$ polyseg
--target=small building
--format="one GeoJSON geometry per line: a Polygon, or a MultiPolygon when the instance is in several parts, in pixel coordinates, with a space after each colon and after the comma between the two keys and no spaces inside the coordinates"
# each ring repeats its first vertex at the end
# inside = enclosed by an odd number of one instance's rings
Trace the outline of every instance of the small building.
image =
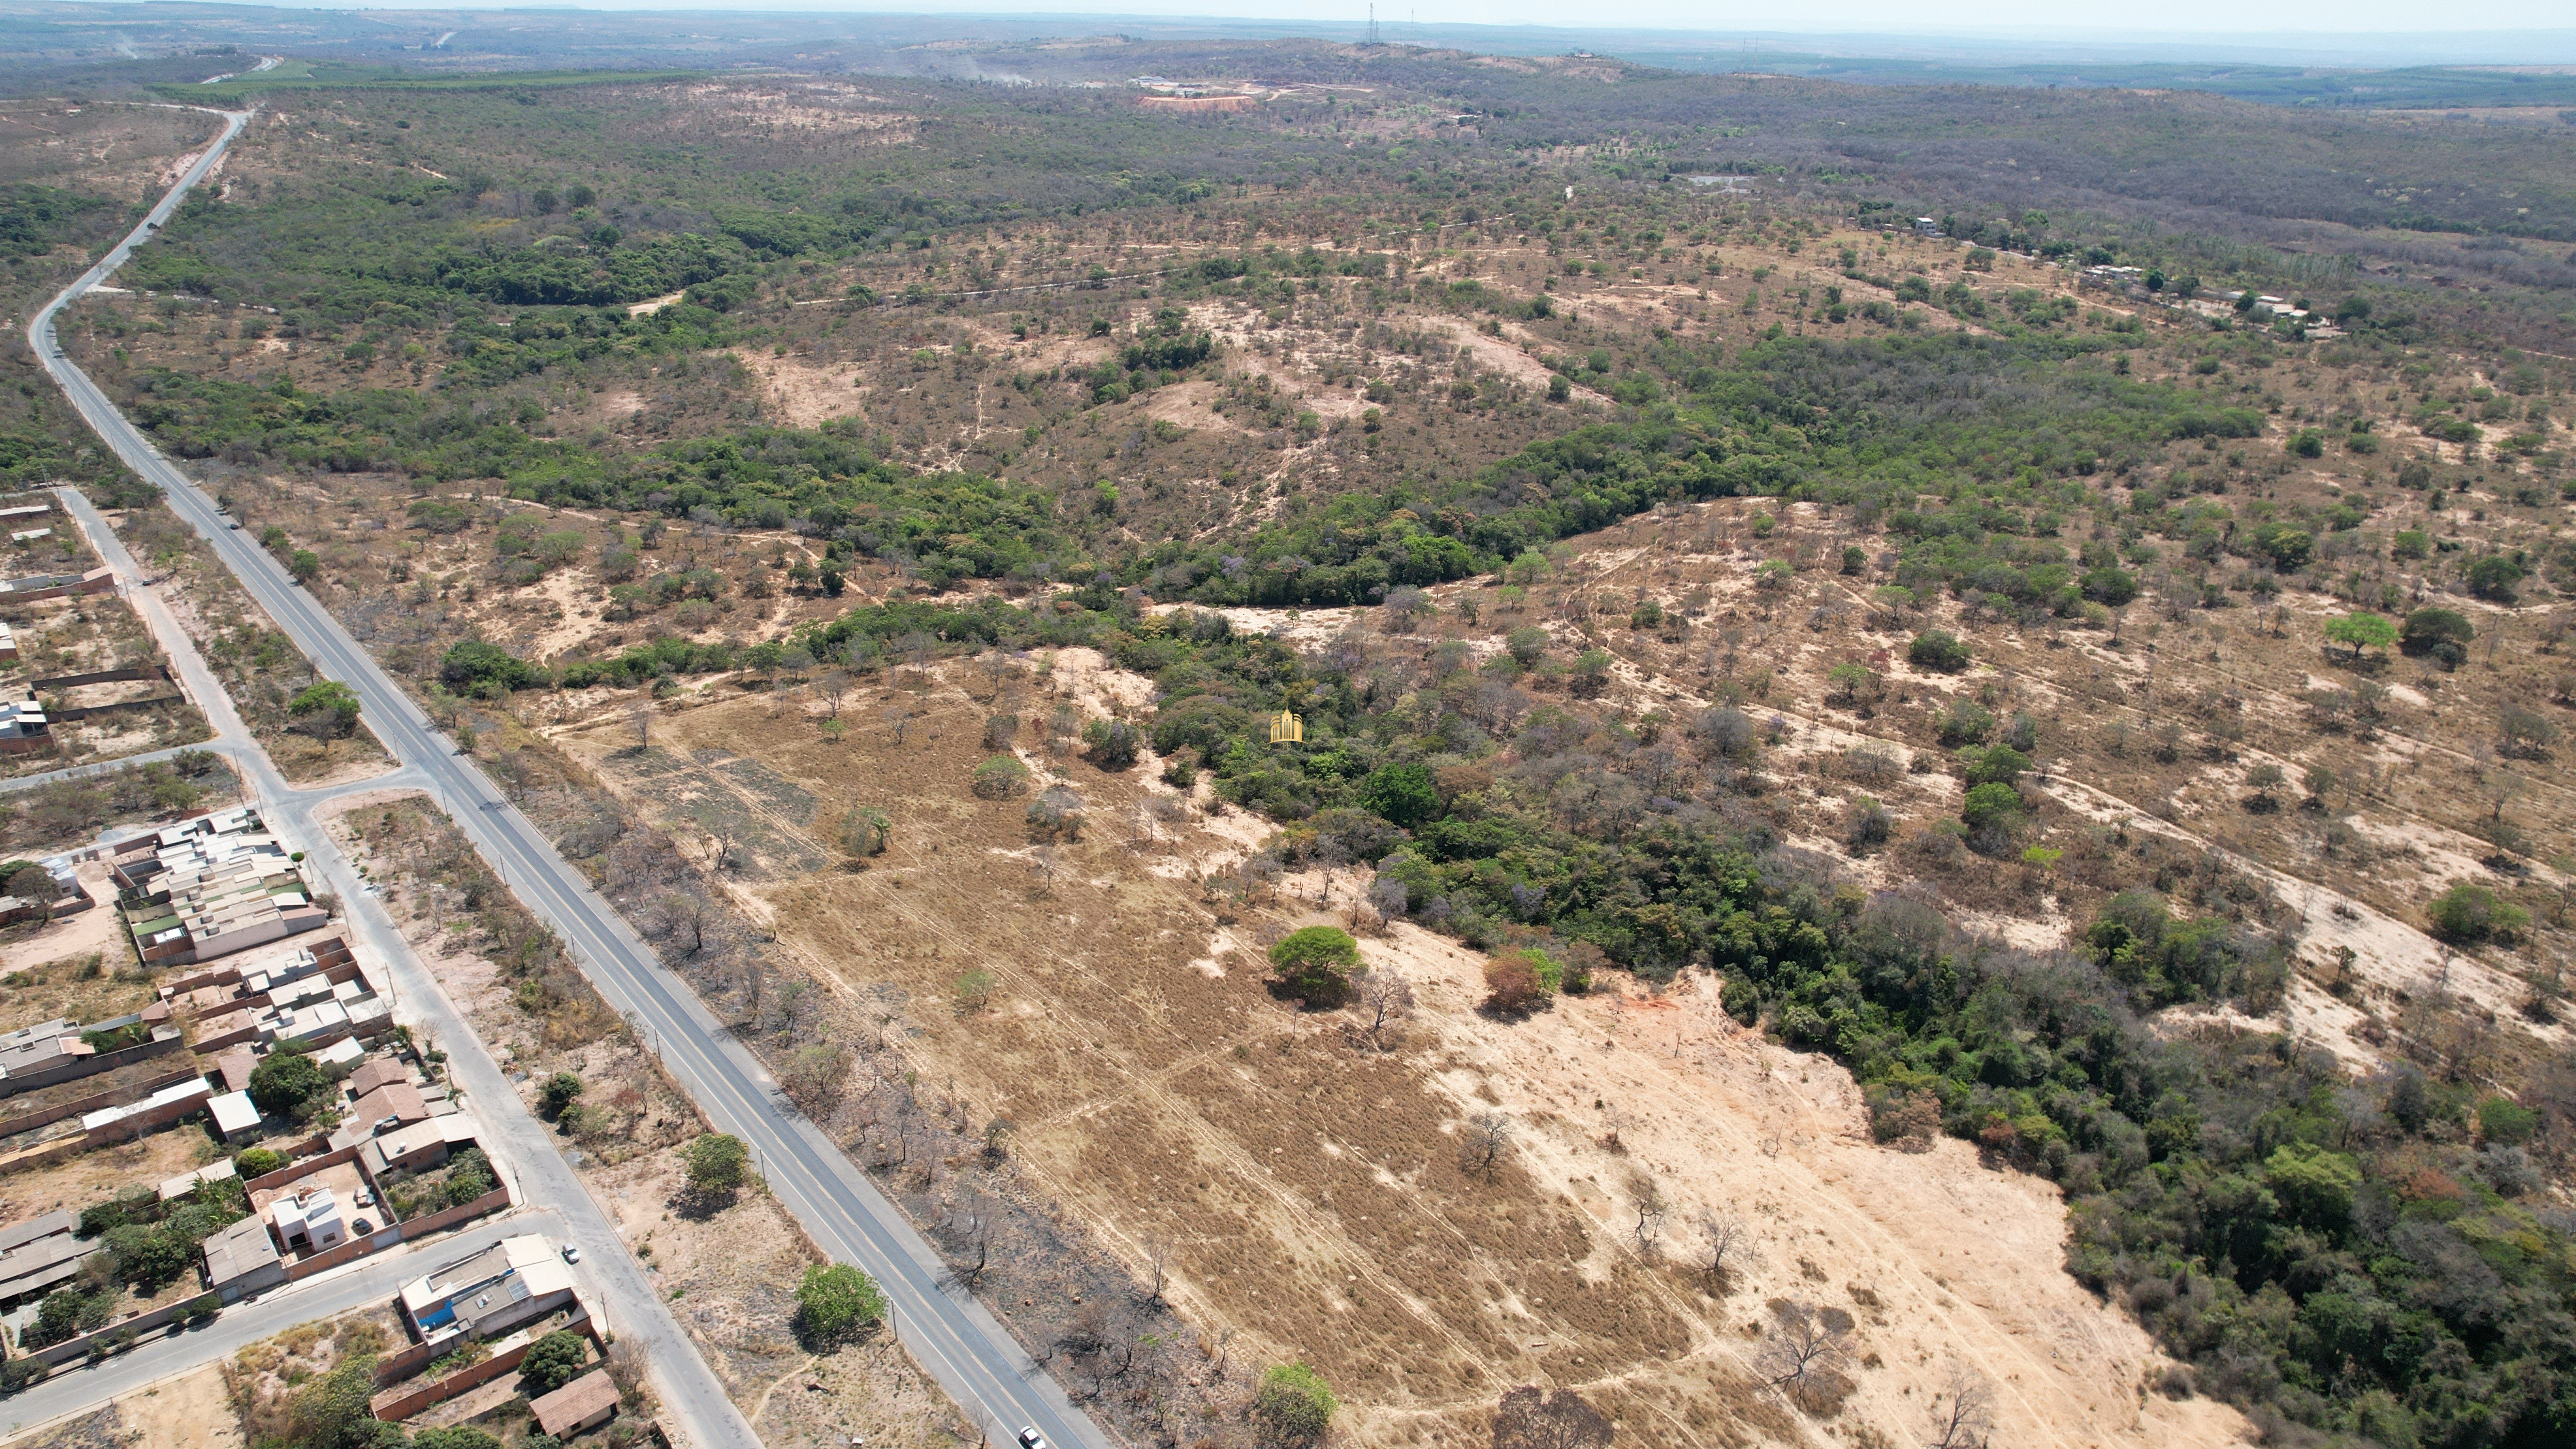
{"type": "Polygon", "coordinates": [[[408,1069],[399,1061],[389,1058],[374,1058],[364,1062],[353,1071],[344,1084],[354,1097],[362,1099],[371,1093],[385,1086],[398,1083],[408,1083],[412,1080],[408,1069]]]}
{"type": "Polygon", "coordinates": [[[15,663],[19,658],[19,648],[12,629],[6,622],[0,622],[0,662],[15,663]]]}
{"type": "Polygon", "coordinates": [[[143,1132],[175,1122],[207,1106],[213,1092],[210,1084],[200,1075],[156,1091],[140,1101],[86,1113],[80,1119],[83,1130],[95,1140],[118,1140],[119,1134],[130,1133],[139,1138],[143,1132]]]}
{"type": "Polygon", "coordinates": [[[165,1180],[158,1189],[158,1200],[166,1202],[186,1195],[200,1185],[208,1182],[230,1180],[238,1177],[235,1165],[228,1159],[221,1159],[194,1171],[165,1180]]]}
{"type": "Polygon", "coordinates": [[[0,753],[30,753],[54,747],[49,721],[42,707],[33,699],[19,701],[0,701],[0,753]]]}
{"type": "Polygon", "coordinates": [[[472,1120],[462,1113],[450,1112],[369,1138],[359,1146],[358,1160],[370,1179],[380,1182],[392,1172],[421,1170],[442,1164],[451,1154],[475,1143],[477,1136],[472,1120]]]}
{"type": "Polygon", "coordinates": [[[1913,220],[1913,230],[1919,236],[1930,238],[1938,238],[1942,236],[1942,228],[1935,218],[1919,216],[1913,220]]]}
{"type": "Polygon", "coordinates": [[[247,1050],[225,1052],[216,1059],[215,1071],[226,1094],[246,1092],[258,1060],[255,1054],[247,1050]]]}
{"type": "Polygon", "coordinates": [[[547,1238],[529,1233],[508,1238],[479,1253],[444,1266],[402,1288],[398,1303],[419,1338],[433,1347],[460,1337],[489,1339],[554,1310],[573,1299],[573,1277],[547,1238]]]}
{"type": "Polygon", "coordinates": [[[285,1250],[309,1249],[318,1253],[337,1246],[346,1238],[347,1230],[337,1195],[328,1186],[313,1186],[271,1202],[269,1212],[276,1236],[285,1250]]]}
{"type": "Polygon", "coordinates": [[[75,1238],[76,1218],[67,1210],[57,1210],[0,1229],[0,1309],[41,1295],[77,1275],[84,1260],[99,1244],[75,1238]]]}
{"type": "Polygon", "coordinates": [[[326,1068],[351,1064],[361,1061],[365,1055],[365,1048],[353,1037],[343,1038],[311,1055],[317,1065],[326,1068]]]}
{"type": "Polygon", "coordinates": [[[220,1137],[228,1143],[244,1136],[256,1136],[261,1128],[262,1115],[252,1102],[247,1090],[233,1090],[209,1098],[208,1107],[220,1137]]]}
{"type": "Polygon", "coordinates": [[[288,1275],[266,1219],[254,1213],[207,1237],[202,1244],[205,1269],[210,1287],[226,1305],[285,1282],[288,1275]]]}
{"type": "Polygon", "coordinates": [[[598,1368],[531,1402],[530,1408],[541,1432],[559,1439],[584,1431],[607,1421],[619,1407],[620,1394],[608,1371],[598,1368]]]}
{"type": "Polygon", "coordinates": [[[419,1089],[406,1081],[385,1085],[357,1100],[349,1119],[352,1124],[372,1136],[426,1119],[430,1114],[419,1089]]]}

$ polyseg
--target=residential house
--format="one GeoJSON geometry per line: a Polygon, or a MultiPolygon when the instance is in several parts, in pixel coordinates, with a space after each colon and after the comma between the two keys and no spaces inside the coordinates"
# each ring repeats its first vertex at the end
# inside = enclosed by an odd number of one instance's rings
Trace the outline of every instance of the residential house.
{"type": "Polygon", "coordinates": [[[209,1098],[208,1107],[219,1136],[228,1144],[244,1136],[257,1137],[263,1122],[262,1115],[253,1103],[247,1090],[232,1090],[209,1098]]]}
{"type": "Polygon", "coordinates": [[[371,1181],[381,1182],[395,1171],[419,1171],[442,1164],[451,1154],[474,1144],[478,1138],[471,1118],[453,1111],[367,1138],[359,1147],[358,1161],[371,1181]]]}
{"type": "Polygon", "coordinates": [[[287,1252],[304,1248],[319,1252],[338,1246],[348,1236],[339,1196],[328,1186],[311,1186],[289,1196],[281,1196],[269,1205],[269,1215],[279,1243],[287,1252]]]}
{"type": "Polygon", "coordinates": [[[31,698],[20,701],[0,701],[0,753],[32,753],[53,748],[54,742],[50,732],[50,723],[41,705],[31,698]]]}
{"type": "Polygon", "coordinates": [[[529,1406],[541,1432],[559,1439],[587,1430],[607,1421],[619,1407],[620,1395],[613,1379],[605,1369],[597,1369],[533,1401],[529,1406]]]}
{"type": "Polygon", "coordinates": [[[78,1274],[83,1260],[99,1246],[95,1242],[75,1238],[76,1218],[67,1210],[57,1210],[0,1229],[0,1308],[6,1308],[48,1292],[78,1274]]]}
{"type": "Polygon", "coordinates": [[[242,807],[211,814],[111,846],[111,874],[132,899],[125,916],[146,966],[176,965],[211,960],[327,924],[327,913],[312,905],[284,846],[264,830],[255,811],[242,807]]]}
{"type": "Polygon", "coordinates": [[[420,1338],[433,1347],[457,1338],[489,1339],[552,1311],[573,1299],[573,1278],[549,1240],[531,1233],[508,1238],[475,1255],[444,1266],[405,1286],[398,1299],[402,1312],[420,1338]]]}
{"type": "Polygon", "coordinates": [[[226,1305],[288,1281],[285,1265],[266,1218],[255,1213],[205,1238],[202,1247],[208,1285],[226,1305]]]}

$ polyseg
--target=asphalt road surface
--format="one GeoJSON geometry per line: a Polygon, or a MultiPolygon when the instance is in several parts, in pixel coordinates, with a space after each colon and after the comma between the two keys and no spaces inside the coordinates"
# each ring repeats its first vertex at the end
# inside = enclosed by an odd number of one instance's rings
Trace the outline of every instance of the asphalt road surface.
{"type": "Polygon", "coordinates": [[[559,931],[608,1003],[644,1027],[667,1068],[713,1123],[749,1144],[770,1187],[825,1253],[869,1271],[887,1293],[896,1335],[971,1419],[1005,1443],[1023,1426],[1035,1426],[1059,1449],[1109,1449],[1113,1438],[1076,1409],[1059,1386],[945,1268],[927,1242],[835,1144],[788,1103],[767,1071],[695,998],[659,966],[656,956],[474,765],[466,761],[330,614],[154,448],[56,344],[53,319],[65,304],[113,272],[148,229],[166,219],[246,122],[248,113],[226,113],[225,132],[125,241],[33,317],[27,333],[41,361],[88,423],[132,470],[164,489],[175,513],[203,533],[246,589],[324,674],[359,693],[364,721],[383,744],[411,769],[527,906],[559,931]]]}

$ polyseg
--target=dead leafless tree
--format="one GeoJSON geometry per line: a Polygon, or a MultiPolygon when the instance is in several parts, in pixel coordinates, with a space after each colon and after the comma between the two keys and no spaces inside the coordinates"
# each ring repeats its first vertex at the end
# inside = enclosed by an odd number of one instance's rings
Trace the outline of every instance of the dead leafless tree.
{"type": "Polygon", "coordinates": [[[1814,1413],[1828,1412],[1849,1390],[1849,1380],[1840,1372],[1847,1361],[1853,1318],[1836,1306],[1819,1307],[1799,1300],[1777,1299],[1770,1302],[1774,1326],[1752,1362],[1771,1387],[1779,1390],[1800,1407],[1814,1413]]]}
{"type": "Polygon", "coordinates": [[[971,1288],[977,1284],[988,1265],[998,1207],[998,1200],[989,1194],[979,1192],[971,1196],[955,1223],[964,1239],[959,1257],[958,1276],[971,1288]]]}
{"type": "Polygon", "coordinates": [[[885,709],[882,718],[892,732],[897,747],[903,745],[909,728],[919,717],[918,712],[909,704],[898,702],[885,709]]]}
{"type": "Polygon", "coordinates": [[[842,670],[834,669],[823,673],[815,682],[815,689],[826,701],[830,718],[837,719],[843,704],[853,686],[852,676],[842,670]]]}
{"type": "Polygon", "coordinates": [[[1670,1203],[1658,1179],[1641,1167],[1632,1172],[1629,1185],[1632,1201],[1637,1217],[1633,1232],[1641,1252],[1652,1253],[1660,1237],[1662,1228],[1670,1213],[1670,1203]]]}
{"type": "Polygon", "coordinates": [[[664,897],[657,911],[665,933],[676,936],[685,934],[690,941],[689,954],[694,956],[704,949],[706,929],[710,923],[711,913],[706,901],[684,892],[675,892],[664,897]]]}
{"type": "Polygon", "coordinates": [[[1168,1238],[1158,1236],[1149,1243],[1150,1288],[1147,1301],[1158,1305],[1163,1303],[1168,1280],[1168,1267],[1173,1245],[1168,1238]]]}
{"type": "Polygon", "coordinates": [[[1757,1250],[1750,1224],[1733,1209],[1702,1211],[1697,1218],[1700,1240],[1700,1261],[1708,1277],[1723,1283],[1738,1269],[1749,1267],[1757,1250]]]}
{"type": "Polygon", "coordinates": [[[1945,1391],[1934,1399],[1932,1437],[1926,1441],[1927,1449],[1987,1449],[1991,1439],[1994,1395],[1991,1383],[1983,1374],[1964,1364],[1953,1364],[1945,1391]]]}
{"type": "Polygon", "coordinates": [[[1390,968],[1368,969],[1359,979],[1357,1001],[1373,1043],[1384,1050],[1388,1031],[1412,1015],[1415,1005],[1415,993],[1409,981],[1402,973],[1390,968]]]}
{"type": "Polygon", "coordinates": [[[1481,1173],[1490,1179],[1510,1149],[1513,1123],[1505,1113],[1487,1111],[1468,1122],[1462,1137],[1461,1153],[1463,1165],[1470,1171],[1481,1173]]]}
{"type": "Polygon", "coordinates": [[[655,709],[649,701],[638,701],[629,709],[629,724],[636,741],[635,749],[639,752],[649,750],[655,709]]]}

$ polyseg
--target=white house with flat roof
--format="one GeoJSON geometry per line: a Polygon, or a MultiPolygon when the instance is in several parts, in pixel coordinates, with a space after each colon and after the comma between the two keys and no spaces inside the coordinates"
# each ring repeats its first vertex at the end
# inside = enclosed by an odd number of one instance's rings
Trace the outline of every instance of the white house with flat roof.
{"type": "Polygon", "coordinates": [[[270,1214],[278,1240],[289,1252],[306,1245],[317,1252],[337,1246],[346,1236],[341,1205],[331,1188],[315,1185],[293,1195],[279,1198],[270,1205],[270,1214]]]}

